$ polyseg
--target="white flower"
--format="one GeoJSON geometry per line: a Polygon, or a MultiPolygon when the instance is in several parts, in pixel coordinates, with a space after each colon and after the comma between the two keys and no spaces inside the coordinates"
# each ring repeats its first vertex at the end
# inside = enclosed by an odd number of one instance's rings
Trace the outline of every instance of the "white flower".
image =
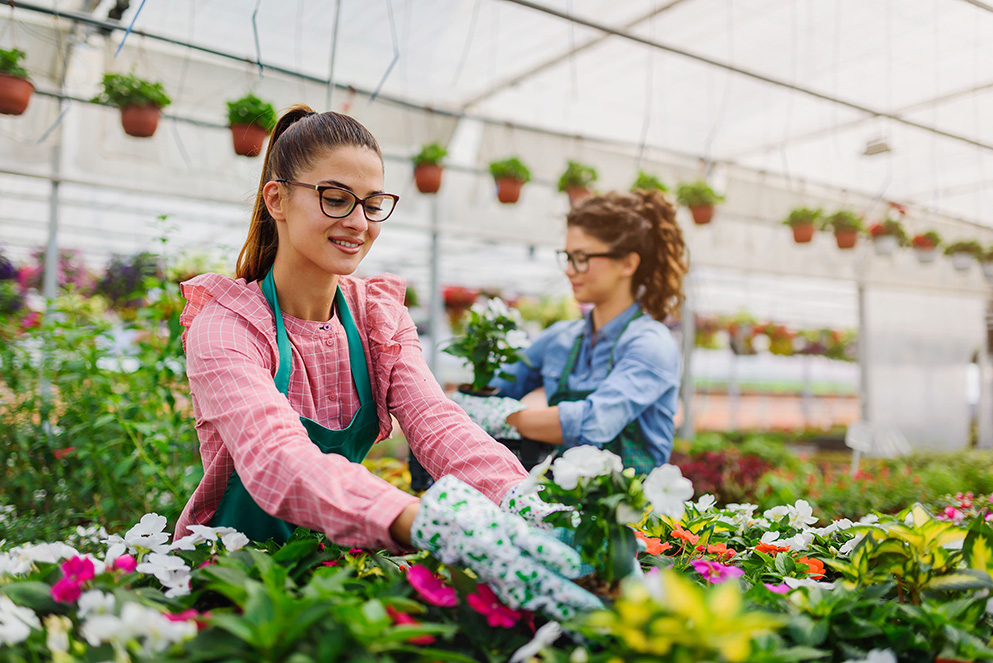
{"type": "Polygon", "coordinates": [[[540,480],[546,473],[555,458],[552,454],[540,463],[532,468],[527,478],[519,484],[518,483],[516,494],[521,497],[538,492],[538,484],[540,480]]]}
{"type": "Polygon", "coordinates": [[[706,513],[712,509],[716,503],[716,499],[714,495],[708,494],[703,494],[693,505],[700,514],[706,513]]]}
{"type": "Polygon", "coordinates": [[[806,500],[799,499],[791,510],[789,524],[794,527],[805,527],[813,524],[817,522],[818,518],[812,515],[812,508],[806,500]]]}
{"type": "Polygon", "coordinates": [[[125,534],[124,541],[132,554],[147,551],[163,553],[168,551],[169,534],[163,532],[167,524],[166,517],[153,513],[143,515],[138,523],[125,534]]]}
{"type": "Polygon", "coordinates": [[[132,602],[124,604],[121,613],[121,621],[127,623],[135,635],[143,638],[143,651],[147,657],[152,653],[161,653],[174,643],[183,641],[195,637],[197,629],[194,621],[171,621],[157,610],[132,602]]]}
{"type": "Polygon", "coordinates": [[[619,456],[591,445],[580,445],[569,449],[561,456],[553,461],[552,468],[555,483],[566,490],[576,489],[580,478],[591,478],[623,471],[623,464],[619,456]]]}
{"type": "Polygon", "coordinates": [[[68,617],[51,614],[44,619],[44,624],[46,631],[46,645],[52,653],[67,653],[69,646],[69,638],[68,634],[72,627],[72,622],[68,617]]]}
{"type": "Polygon", "coordinates": [[[859,520],[859,524],[874,524],[878,523],[879,519],[878,515],[873,514],[869,514],[864,516],[859,520]]]}
{"type": "Polygon", "coordinates": [[[515,651],[509,660],[509,663],[520,663],[538,655],[544,649],[551,646],[559,637],[562,632],[562,627],[558,622],[550,621],[538,629],[535,633],[531,641],[526,644],[515,651]]]}
{"type": "Polygon", "coordinates": [[[521,349],[527,347],[529,344],[529,338],[526,332],[522,330],[515,329],[507,332],[505,339],[507,346],[514,349],[521,349]]]}
{"type": "Polygon", "coordinates": [[[858,533],[851,539],[841,546],[839,553],[843,555],[847,555],[851,553],[855,548],[862,540],[865,536],[865,533],[858,533]]]}
{"type": "Polygon", "coordinates": [[[0,645],[12,645],[23,641],[28,638],[32,629],[37,630],[41,628],[41,624],[36,614],[30,609],[14,604],[12,600],[6,596],[0,594],[0,645]]]}
{"type": "Polygon", "coordinates": [[[813,535],[808,532],[801,532],[791,537],[787,538],[782,541],[781,545],[788,545],[792,551],[799,552],[808,550],[813,540],[813,535]]]}
{"type": "Polygon", "coordinates": [[[78,615],[83,619],[90,617],[91,615],[108,614],[113,614],[115,603],[115,596],[109,593],[105,593],[99,590],[90,590],[81,594],[78,600],[78,615]]]}
{"type": "Polygon", "coordinates": [[[804,578],[784,577],[783,582],[792,589],[795,589],[799,587],[818,587],[824,589],[834,589],[835,583],[831,582],[821,582],[813,580],[809,578],[804,578]]]}
{"type": "Polygon", "coordinates": [[[986,612],[990,614],[993,614],[993,598],[989,598],[986,604],[986,612]]]}
{"type": "Polygon", "coordinates": [[[763,516],[770,520],[778,520],[783,517],[789,515],[791,511],[791,507],[787,505],[781,505],[769,509],[764,512],[763,516]]]}
{"type": "Polygon", "coordinates": [[[780,537],[780,533],[775,531],[768,531],[763,534],[760,541],[761,543],[770,544],[776,544],[780,537]]]}
{"type": "Polygon", "coordinates": [[[677,519],[682,518],[684,511],[684,502],[693,497],[693,486],[690,480],[683,477],[679,468],[670,464],[664,464],[652,470],[653,471],[643,480],[643,489],[645,495],[651,503],[654,510],[661,515],[677,519]]]}
{"type": "Polygon", "coordinates": [[[588,663],[589,657],[588,650],[582,647],[576,647],[570,655],[569,659],[569,663],[588,663]]]}
{"type": "Polygon", "coordinates": [[[123,621],[118,616],[111,614],[95,614],[85,619],[79,629],[80,634],[91,646],[96,647],[104,643],[111,642],[125,643],[132,637],[131,631],[123,621]]]}
{"type": "Polygon", "coordinates": [[[496,297],[489,300],[487,304],[490,319],[495,319],[501,317],[509,318],[511,316],[510,309],[502,299],[496,297]]]}
{"type": "Polygon", "coordinates": [[[864,659],[850,659],[844,662],[846,663],[897,663],[897,657],[891,649],[871,649],[864,659]]]}
{"type": "Polygon", "coordinates": [[[139,572],[154,575],[167,590],[166,596],[172,598],[189,594],[191,572],[181,558],[154,552],[148,555],[144,561],[135,568],[139,572]]]}
{"type": "Polygon", "coordinates": [[[627,502],[622,501],[618,503],[615,513],[617,521],[618,523],[623,525],[636,523],[640,522],[644,514],[631,507],[627,502]]]}
{"type": "Polygon", "coordinates": [[[244,534],[237,531],[221,534],[221,540],[223,544],[228,551],[235,551],[241,549],[250,542],[249,538],[244,534]]]}

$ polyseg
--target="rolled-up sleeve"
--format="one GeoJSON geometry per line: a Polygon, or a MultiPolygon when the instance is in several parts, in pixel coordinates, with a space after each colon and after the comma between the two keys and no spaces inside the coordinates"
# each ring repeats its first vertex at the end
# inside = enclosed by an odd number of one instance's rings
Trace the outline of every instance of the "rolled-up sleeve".
{"type": "Polygon", "coordinates": [[[562,430],[563,446],[567,448],[587,444],[601,447],[616,438],[628,423],[635,420],[648,408],[679,384],[679,362],[678,349],[670,339],[650,335],[637,337],[618,350],[619,360],[607,376],[592,393],[582,400],[560,402],[557,407],[562,430]]]}

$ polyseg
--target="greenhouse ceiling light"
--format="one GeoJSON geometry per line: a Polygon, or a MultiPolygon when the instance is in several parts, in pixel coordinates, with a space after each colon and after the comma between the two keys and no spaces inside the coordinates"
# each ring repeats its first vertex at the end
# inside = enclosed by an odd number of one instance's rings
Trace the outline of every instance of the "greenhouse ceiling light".
{"type": "Polygon", "coordinates": [[[874,139],[868,141],[864,151],[862,154],[865,156],[871,156],[892,151],[885,139],[874,139]]]}

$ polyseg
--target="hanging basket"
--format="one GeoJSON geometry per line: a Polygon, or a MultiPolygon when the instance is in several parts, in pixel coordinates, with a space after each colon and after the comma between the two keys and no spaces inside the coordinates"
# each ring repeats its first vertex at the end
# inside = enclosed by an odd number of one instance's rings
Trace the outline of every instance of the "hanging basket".
{"type": "Polygon", "coordinates": [[[801,244],[811,242],[815,232],[815,225],[812,223],[803,223],[792,226],[793,236],[795,243],[801,244]]]}
{"type": "Polygon", "coordinates": [[[500,203],[511,204],[516,203],[519,199],[523,183],[520,179],[506,177],[495,180],[497,188],[497,197],[500,203]]]}
{"type": "Polygon", "coordinates": [[[420,193],[429,194],[437,193],[440,189],[442,178],[442,167],[435,164],[422,164],[415,167],[414,172],[415,183],[420,193]]]}
{"type": "Polygon", "coordinates": [[[985,260],[980,263],[983,275],[989,281],[993,282],[993,261],[985,260]]]}
{"type": "Polygon", "coordinates": [[[161,109],[153,105],[143,105],[141,106],[130,106],[121,108],[121,121],[125,132],[134,137],[151,137],[155,133],[161,114],[161,109]]]}
{"type": "Polygon", "coordinates": [[[953,267],[958,271],[966,273],[976,261],[974,256],[968,253],[960,253],[953,253],[950,255],[953,267]]]}
{"type": "Polygon", "coordinates": [[[856,245],[858,236],[858,231],[853,229],[851,230],[836,230],[835,233],[836,242],[839,249],[851,249],[856,245]]]}
{"type": "Polygon", "coordinates": [[[691,206],[690,211],[695,224],[700,225],[708,224],[712,221],[714,214],[714,206],[710,205],[701,205],[697,206],[691,206]]]}
{"type": "Polygon", "coordinates": [[[896,251],[899,246],[899,239],[894,235],[879,235],[873,239],[873,245],[876,255],[886,256],[891,255],[896,251]]]}
{"type": "Polygon", "coordinates": [[[923,264],[934,262],[937,258],[939,253],[937,247],[915,247],[915,254],[919,262],[923,264]]]}
{"type": "Polygon", "coordinates": [[[33,84],[28,80],[6,74],[0,74],[0,114],[15,115],[21,115],[26,109],[34,90],[33,84]]]}
{"type": "Polygon", "coordinates": [[[564,188],[569,199],[570,207],[574,207],[576,206],[591,195],[591,191],[588,187],[580,186],[572,186],[564,188]]]}
{"type": "Polygon", "coordinates": [[[261,152],[268,134],[264,128],[254,124],[235,124],[230,126],[232,137],[234,150],[237,155],[249,157],[257,157],[261,152]]]}

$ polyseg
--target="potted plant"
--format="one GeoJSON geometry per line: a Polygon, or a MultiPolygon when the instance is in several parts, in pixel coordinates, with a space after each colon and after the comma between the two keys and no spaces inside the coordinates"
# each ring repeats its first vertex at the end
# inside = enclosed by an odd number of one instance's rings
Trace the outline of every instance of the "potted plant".
{"type": "Polygon", "coordinates": [[[0,114],[21,115],[26,109],[34,90],[33,84],[29,81],[27,72],[19,62],[26,54],[17,48],[9,50],[0,49],[0,114]]]}
{"type": "Polygon", "coordinates": [[[575,206],[591,194],[590,185],[599,178],[597,172],[593,167],[569,160],[566,169],[561,175],[558,182],[558,191],[567,193],[571,206],[575,206]]]}
{"type": "Polygon", "coordinates": [[[442,162],[448,151],[438,143],[431,143],[423,146],[420,152],[413,157],[415,185],[422,194],[435,193],[440,189],[442,176],[442,162]]]}
{"type": "Polygon", "coordinates": [[[498,200],[502,203],[517,203],[522,186],[530,180],[531,175],[529,169],[516,157],[511,157],[505,160],[490,162],[489,169],[496,183],[498,200]]]}
{"type": "Polygon", "coordinates": [[[993,281],[993,244],[985,249],[980,259],[980,263],[984,277],[989,281],[993,281]]]}
{"type": "Polygon", "coordinates": [[[724,197],[718,194],[703,180],[697,180],[692,182],[682,183],[677,187],[677,199],[679,203],[689,208],[696,224],[701,225],[710,223],[713,217],[715,204],[723,201],[724,197]]]}
{"type": "Polygon", "coordinates": [[[980,244],[974,240],[964,240],[951,243],[944,250],[945,255],[951,256],[953,267],[958,271],[968,271],[972,264],[981,258],[984,252],[980,244]]]}
{"type": "Polygon", "coordinates": [[[818,223],[824,212],[819,208],[814,209],[808,208],[794,208],[782,223],[792,228],[795,243],[809,243],[812,239],[818,223]]]}
{"type": "Polygon", "coordinates": [[[266,138],[272,131],[276,123],[276,113],[274,108],[271,104],[260,99],[253,94],[249,94],[237,100],[227,102],[229,127],[232,134],[233,144],[236,154],[243,156],[254,157],[260,154],[266,138]]]}
{"type": "Polygon", "coordinates": [[[460,391],[474,395],[493,395],[488,385],[500,371],[502,366],[522,359],[521,349],[527,345],[527,335],[518,328],[522,320],[520,314],[499,298],[492,298],[473,305],[469,310],[469,318],[464,326],[462,334],[443,349],[445,353],[461,358],[473,369],[472,383],[460,386],[460,391]]]}
{"type": "Polygon", "coordinates": [[[937,232],[933,231],[928,231],[924,233],[915,235],[911,240],[911,244],[920,263],[929,263],[935,261],[938,255],[938,249],[941,244],[941,239],[937,232]]]}
{"type": "Polygon", "coordinates": [[[659,178],[644,171],[639,170],[636,178],[630,189],[631,191],[638,190],[647,190],[645,191],[658,190],[668,194],[668,188],[659,178]]]}
{"type": "Polygon", "coordinates": [[[123,128],[127,134],[136,137],[149,137],[154,134],[163,108],[172,103],[160,82],[152,83],[138,77],[134,73],[126,74],[106,73],[102,79],[103,92],[94,98],[95,102],[116,106],[120,109],[123,128]]]}
{"type": "Polygon", "coordinates": [[[877,255],[890,255],[895,252],[898,247],[905,246],[909,243],[907,235],[901,223],[895,220],[887,219],[884,221],[870,225],[868,232],[872,240],[875,251],[877,255]]]}
{"type": "Polygon", "coordinates": [[[861,218],[853,212],[846,210],[840,210],[825,219],[822,224],[822,229],[832,229],[839,249],[849,249],[854,247],[857,242],[858,233],[864,229],[861,218]]]}

